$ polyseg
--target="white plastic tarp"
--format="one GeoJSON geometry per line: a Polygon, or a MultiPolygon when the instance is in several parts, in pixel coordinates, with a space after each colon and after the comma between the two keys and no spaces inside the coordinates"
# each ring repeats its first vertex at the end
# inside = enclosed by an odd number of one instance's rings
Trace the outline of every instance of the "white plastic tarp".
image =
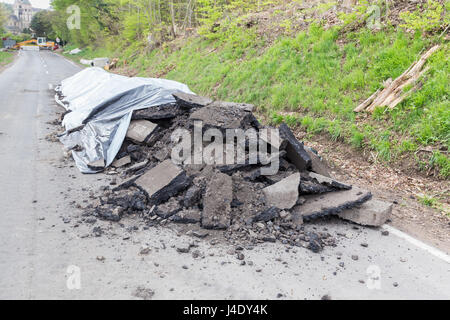
{"type": "Polygon", "coordinates": [[[78,168],[84,173],[95,173],[102,170],[88,165],[103,159],[106,168],[113,162],[123,143],[130,123],[133,111],[167,104],[176,103],[172,94],[179,91],[192,94],[186,85],[170,80],[147,78],[131,78],[112,74],[100,68],[88,68],[63,81],[56,89],[55,100],[70,112],[64,117],[63,124],[67,131],[59,138],[65,147],[72,150],[72,154],[78,168]]]}

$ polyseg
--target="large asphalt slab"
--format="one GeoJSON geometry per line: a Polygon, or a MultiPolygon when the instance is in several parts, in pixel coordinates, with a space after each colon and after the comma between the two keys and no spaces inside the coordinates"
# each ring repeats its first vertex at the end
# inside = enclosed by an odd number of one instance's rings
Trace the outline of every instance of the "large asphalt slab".
{"type": "Polygon", "coordinates": [[[244,252],[247,265],[241,266],[239,260],[226,252],[231,248],[224,244],[213,245],[202,241],[197,249],[205,255],[204,259],[195,259],[189,254],[178,254],[174,246],[188,242],[192,238],[168,228],[157,228],[145,230],[133,219],[125,220],[122,225],[98,222],[94,225],[76,224],[82,212],[74,204],[89,198],[89,191],[108,184],[111,178],[105,175],[81,175],[70,161],[65,160],[60,143],[46,141],[45,136],[57,129],[49,123],[63,110],[55,105],[49,85],[54,85],[80,70],[76,65],[51,52],[21,52],[15,63],[0,74],[0,299],[133,299],[150,289],[154,291],[153,299],[276,299],[279,293],[282,299],[318,299],[327,294],[333,299],[450,299],[450,266],[448,256],[400,234],[381,235],[380,230],[359,228],[338,219],[317,224],[317,231],[328,230],[332,235],[340,234],[337,248],[327,248],[319,255],[302,248],[287,252],[281,244],[266,244],[244,252]],[[92,236],[92,228],[97,225],[109,228],[109,233],[99,237],[92,236]],[[139,254],[142,246],[151,248],[147,255],[139,254]],[[140,226],[138,231],[128,231],[135,225],[140,226]],[[352,255],[358,255],[358,261],[352,259],[352,255]]]}

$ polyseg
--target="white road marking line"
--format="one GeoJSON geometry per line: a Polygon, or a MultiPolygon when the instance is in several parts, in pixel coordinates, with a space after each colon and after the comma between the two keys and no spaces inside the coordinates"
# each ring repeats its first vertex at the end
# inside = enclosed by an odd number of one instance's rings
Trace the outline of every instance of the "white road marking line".
{"type": "Polygon", "coordinates": [[[74,62],[67,59],[65,60],[67,61],[74,66],[78,68],[80,67],[75,63],[74,62]]]}
{"type": "Polygon", "coordinates": [[[49,74],[49,71],[46,71],[46,74],[49,74]]]}
{"type": "Polygon", "coordinates": [[[57,54],[56,53],[52,53],[54,54],[60,57],[61,57],[67,62],[78,68],[80,68],[77,64],[65,57],[57,54]]]}
{"type": "Polygon", "coordinates": [[[49,83],[48,86],[49,90],[53,90],[53,84],[49,83]]]}
{"type": "Polygon", "coordinates": [[[421,249],[446,262],[450,264],[450,256],[443,252],[414,238],[403,232],[393,227],[388,225],[384,225],[383,228],[384,229],[397,236],[416,246],[421,249]]]}

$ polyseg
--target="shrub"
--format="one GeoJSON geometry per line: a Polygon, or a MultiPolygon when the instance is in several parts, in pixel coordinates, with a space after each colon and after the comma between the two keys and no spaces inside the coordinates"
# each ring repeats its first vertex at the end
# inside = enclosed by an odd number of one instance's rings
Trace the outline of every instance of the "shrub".
{"type": "Polygon", "coordinates": [[[448,23],[449,18],[445,15],[442,19],[442,13],[444,12],[444,8],[442,4],[435,0],[428,0],[424,5],[420,6],[413,12],[404,12],[400,14],[400,18],[406,22],[400,26],[401,27],[412,30],[424,32],[428,32],[433,30],[439,27],[443,23],[448,23]]]}

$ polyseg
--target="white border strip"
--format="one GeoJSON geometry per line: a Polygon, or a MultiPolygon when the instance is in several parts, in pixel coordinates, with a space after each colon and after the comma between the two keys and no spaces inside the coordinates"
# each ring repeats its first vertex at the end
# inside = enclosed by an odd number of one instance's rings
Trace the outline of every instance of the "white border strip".
{"type": "Polygon", "coordinates": [[[399,230],[393,227],[388,225],[384,225],[382,228],[399,237],[407,241],[421,249],[424,250],[438,258],[450,264],[450,256],[443,252],[418,240],[399,230]]]}
{"type": "Polygon", "coordinates": [[[67,58],[61,54],[58,54],[54,52],[51,52],[55,55],[61,58],[70,64],[80,69],[81,71],[82,69],[82,67],[81,67],[71,60],[67,58]]]}

